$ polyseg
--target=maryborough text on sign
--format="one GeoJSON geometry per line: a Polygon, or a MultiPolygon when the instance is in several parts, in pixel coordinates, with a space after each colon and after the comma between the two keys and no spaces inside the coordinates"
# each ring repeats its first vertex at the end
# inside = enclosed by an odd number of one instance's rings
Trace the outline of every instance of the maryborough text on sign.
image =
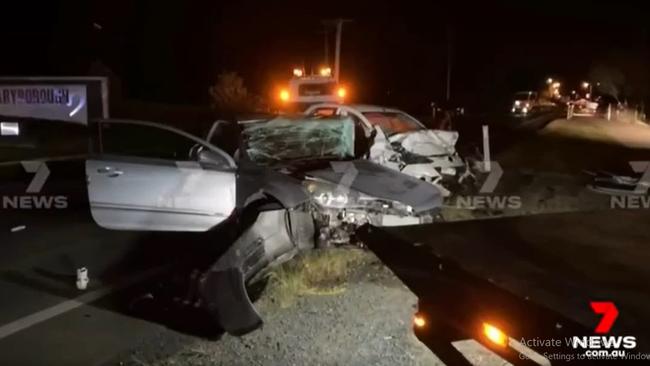
{"type": "Polygon", "coordinates": [[[0,88],[0,104],[69,104],[70,98],[70,91],[66,88],[44,87],[10,87],[6,88],[0,88]]]}

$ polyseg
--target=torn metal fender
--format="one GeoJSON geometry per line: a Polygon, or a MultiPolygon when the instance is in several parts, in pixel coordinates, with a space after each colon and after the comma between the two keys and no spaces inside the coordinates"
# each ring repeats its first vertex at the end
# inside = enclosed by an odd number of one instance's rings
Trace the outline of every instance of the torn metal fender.
{"type": "Polygon", "coordinates": [[[263,321],[253,304],[247,291],[247,284],[270,265],[290,259],[301,249],[314,247],[314,225],[310,212],[280,209],[260,212],[256,220],[213,265],[201,278],[199,290],[209,312],[226,332],[235,335],[241,335],[256,329],[262,325],[263,321]]]}
{"type": "Polygon", "coordinates": [[[250,332],[260,327],[264,323],[251,301],[247,292],[243,273],[240,268],[233,266],[216,271],[212,270],[205,274],[201,282],[200,289],[202,298],[206,300],[207,308],[211,315],[216,318],[219,325],[227,332],[234,335],[242,335],[250,332]]]}

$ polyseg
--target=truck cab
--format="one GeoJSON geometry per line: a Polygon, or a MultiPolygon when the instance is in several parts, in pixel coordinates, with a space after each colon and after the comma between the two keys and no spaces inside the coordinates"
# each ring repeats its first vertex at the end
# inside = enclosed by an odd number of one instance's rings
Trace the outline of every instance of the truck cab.
{"type": "Polygon", "coordinates": [[[343,103],[347,95],[347,89],[336,80],[331,74],[331,68],[327,67],[322,67],[317,74],[306,75],[304,69],[296,68],[293,71],[293,76],[288,82],[286,86],[281,88],[278,94],[279,106],[279,110],[286,112],[302,112],[310,106],[319,103],[343,103]]]}

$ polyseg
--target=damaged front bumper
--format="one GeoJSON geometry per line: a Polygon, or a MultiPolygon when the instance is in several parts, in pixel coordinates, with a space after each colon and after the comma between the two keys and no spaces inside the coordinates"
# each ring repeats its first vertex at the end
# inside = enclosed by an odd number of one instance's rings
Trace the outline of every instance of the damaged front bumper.
{"type": "Polygon", "coordinates": [[[312,209],[312,213],[319,234],[317,244],[321,247],[336,245],[356,244],[361,245],[358,241],[354,233],[361,225],[368,224],[378,227],[415,225],[433,222],[437,215],[437,211],[432,211],[428,213],[416,215],[410,215],[391,212],[386,208],[386,212],[370,211],[355,209],[343,209],[327,208],[314,205],[312,209]]]}
{"type": "Polygon", "coordinates": [[[353,232],[358,227],[367,223],[377,226],[388,226],[411,225],[432,222],[443,205],[441,189],[414,177],[366,160],[355,160],[335,169],[324,169],[308,172],[307,177],[303,183],[311,198],[310,210],[316,222],[319,233],[318,245],[356,243],[353,232]]]}

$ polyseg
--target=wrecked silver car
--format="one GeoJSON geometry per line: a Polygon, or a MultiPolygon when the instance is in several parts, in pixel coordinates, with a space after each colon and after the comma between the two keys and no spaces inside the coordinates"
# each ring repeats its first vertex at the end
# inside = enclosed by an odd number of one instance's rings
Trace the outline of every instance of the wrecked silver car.
{"type": "Polygon", "coordinates": [[[240,160],[248,160],[257,165],[265,166],[299,181],[309,196],[309,202],[302,208],[311,212],[318,234],[318,245],[343,244],[356,241],[353,234],[355,228],[366,223],[381,226],[409,225],[431,222],[442,204],[442,193],[435,186],[370,161],[356,158],[367,155],[370,146],[363,132],[356,131],[352,118],[328,118],[315,120],[303,117],[280,117],[270,121],[249,126],[243,133],[243,143],[240,153],[240,160]]]}
{"type": "Polygon", "coordinates": [[[372,138],[372,144],[367,158],[376,163],[428,182],[438,186],[445,197],[451,195],[452,187],[462,183],[471,173],[465,161],[461,158],[456,150],[456,144],[460,135],[456,131],[436,130],[428,129],[419,121],[401,110],[371,105],[345,105],[330,103],[322,103],[311,107],[304,113],[310,117],[345,116],[351,117],[368,138],[372,138]]]}

